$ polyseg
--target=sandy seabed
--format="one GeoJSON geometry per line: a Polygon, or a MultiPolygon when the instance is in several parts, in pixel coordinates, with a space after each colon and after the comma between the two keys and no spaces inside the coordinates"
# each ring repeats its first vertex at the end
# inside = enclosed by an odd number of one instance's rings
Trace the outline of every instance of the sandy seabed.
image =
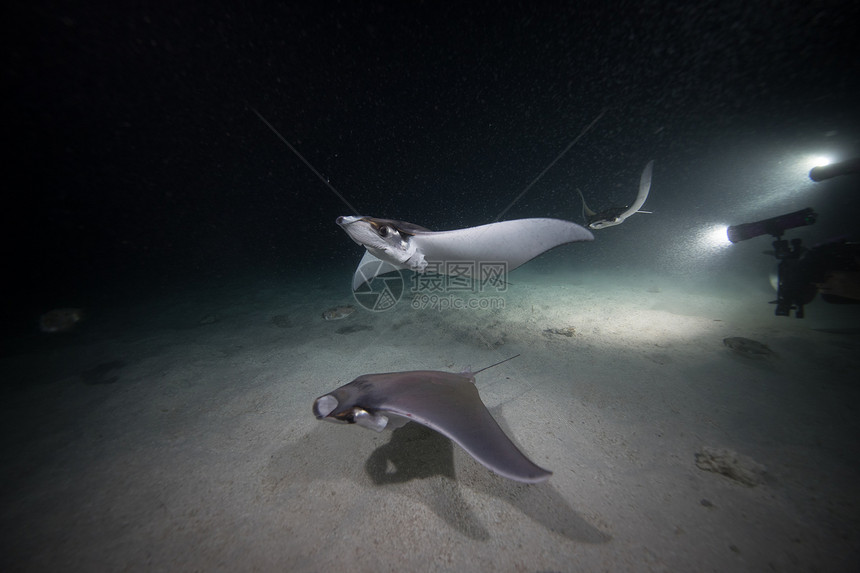
{"type": "Polygon", "coordinates": [[[411,307],[410,293],[386,313],[360,309],[344,320],[324,321],[320,315],[327,307],[355,303],[340,281],[327,276],[307,283],[245,280],[182,291],[121,307],[88,310],[89,318],[68,334],[32,336],[0,359],[3,382],[2,570],[7,571],[596,571],[848,571],[860,564],[860,343],[857,308],[834,309],[816,301],[804,320],[773,316],[762,290],[738,297],[691,288],[659,276],[570,275],[525,267],[514,274],[505,292],[462,295],[502,298],[504,308],[445,311],[411,307]],[[310,410],[314,399],[364,373],[417,369],[475,370],[518,353],[522,356],[476,376],[481,397],[504,429],[534,462],[555,472],[545,484],[525,485],[498,477],[439,434],[414,424],[384,433],[316,421],[310,410]],[[755,486],[697,466],[696,455],[707,448],[730,450],[758,468],[755,486]],[[757,358],[732,352],[722,340],[737,335],[765,343],[775,354],[757,358]]]}

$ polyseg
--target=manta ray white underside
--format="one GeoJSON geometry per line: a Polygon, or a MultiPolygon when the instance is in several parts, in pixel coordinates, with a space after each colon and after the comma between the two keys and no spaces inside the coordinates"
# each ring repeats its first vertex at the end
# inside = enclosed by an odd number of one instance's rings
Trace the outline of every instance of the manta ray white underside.
{"type": "Polygon", "coordinates": [[[433,271],[444,273],[453,266],[447,263],[464,263],[457,266],[457,275],[468,275],[477,263],[504,263],[508,272],[555,247],[566,243],[593,240],[593,234],[587,229],[570,221],[548,218],[535,218],[512,220],[456,230],[434,232],[414,224],[394,220],[357,216],[344,216],[336,221],[355,242],[365,247],[366,251],[353,278],[353,290],[380,274],[396,269],[407,269],[423,273],[431,263],[433,271]]]}

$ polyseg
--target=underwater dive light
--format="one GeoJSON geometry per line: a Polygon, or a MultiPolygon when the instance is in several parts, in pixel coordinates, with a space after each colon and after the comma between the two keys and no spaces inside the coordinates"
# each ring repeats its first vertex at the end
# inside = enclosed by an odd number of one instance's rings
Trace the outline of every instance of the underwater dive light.
{"type": "Polygon", "coordinates": [[[860,158],[855,158],[849,160],[815,167],[810,170],[809,175],[810,179],[817,182],[839,176],[854,173],[860,173],[860,158]]]}
{"type": "Polygon", "coordinates": [[[817,215],[812,208],[807,208],[783,215],[759,221],[731,226],[727,230],[727,237],[733,244],[745,240],[765,234],[769,234],[775,237],[780,237],[785,230],[815,223],[817,215]]]}

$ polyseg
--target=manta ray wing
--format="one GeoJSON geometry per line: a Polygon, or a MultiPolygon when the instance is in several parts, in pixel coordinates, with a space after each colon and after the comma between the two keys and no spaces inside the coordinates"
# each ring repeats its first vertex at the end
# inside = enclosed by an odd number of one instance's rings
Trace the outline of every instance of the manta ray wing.
{"type": "Polygon", "coordinates": [[[548,250],[565,243],[581,241],[590,241],[594,238],[591,232],[577,224],[559,219],[541,218],[532,218],[506,221],[457,230],[421,233],[416,233],[412,238],[418,249],[427,261],[450,262],[506,262],[508,272],[516,268],[548,250]]]}
{"type": "Polygon", "coordinates": [[[626,218],[639,211],[647,199],[650,191],[654,161],[652,159],[646,166],[641,174],[638,194],[633,204],[622,214],[622,218],[626,218]]]}

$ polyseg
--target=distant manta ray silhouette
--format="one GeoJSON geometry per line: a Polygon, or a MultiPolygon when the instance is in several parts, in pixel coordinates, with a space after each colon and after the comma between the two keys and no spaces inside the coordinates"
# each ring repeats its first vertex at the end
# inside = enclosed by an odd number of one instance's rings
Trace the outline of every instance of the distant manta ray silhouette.
{"type": "Polygon", "coordinates": [[[646,201],[650,191],[653,167],[654,160],[650,160],[646,165],[641,175],[638,195],[632,204],[628,207],[613,207],[599,212],[595,212],[588,208],[581,190],[577,189],[582,200],[582,213],[588,227],[596,230],[621,224],[629,217],[636,213],[651,213],[647,211],[640,210],[646,201]]]}

